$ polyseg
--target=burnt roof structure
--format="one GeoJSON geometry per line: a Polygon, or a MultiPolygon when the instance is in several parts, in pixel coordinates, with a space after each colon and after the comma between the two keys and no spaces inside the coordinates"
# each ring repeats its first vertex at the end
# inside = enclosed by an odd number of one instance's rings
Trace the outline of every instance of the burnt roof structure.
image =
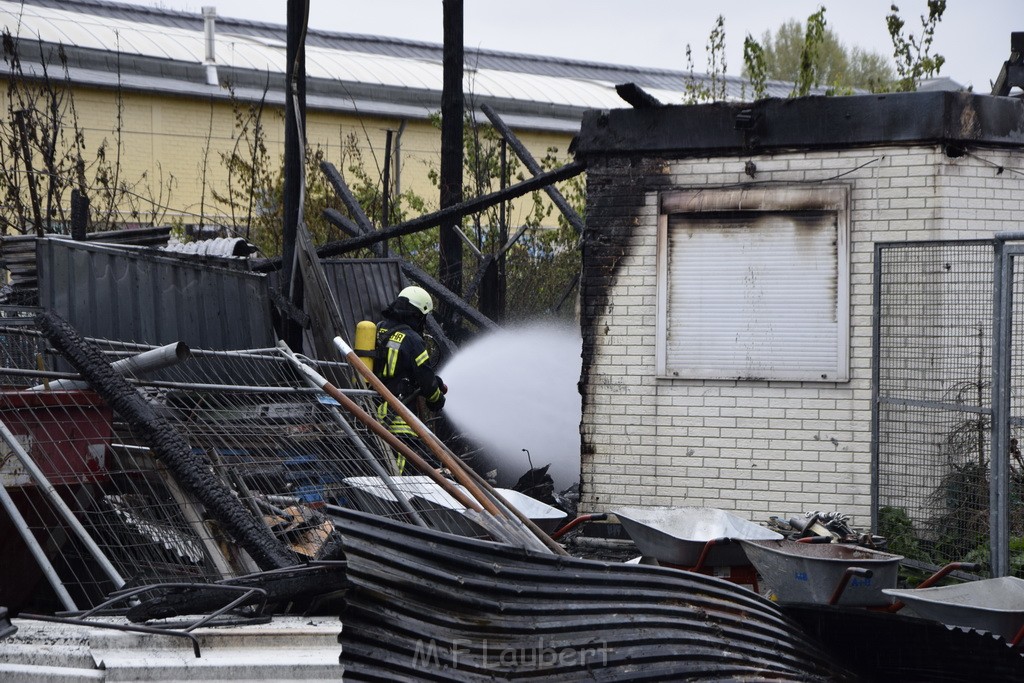
{"type": "Polygon", "coordinates": [[[684,157],[771,153],[777,151],[932,143],[951,145],[1012,146],[1024,144],[1024,102],[1017,99],[992,97],[965,92],[928,92],[836,97],[812,97],[793,99],[767,99],[752,103],[728,103],[586,112],[576,147],[576,156],[584,158],[596,155],[647,155],[684,157]]]}

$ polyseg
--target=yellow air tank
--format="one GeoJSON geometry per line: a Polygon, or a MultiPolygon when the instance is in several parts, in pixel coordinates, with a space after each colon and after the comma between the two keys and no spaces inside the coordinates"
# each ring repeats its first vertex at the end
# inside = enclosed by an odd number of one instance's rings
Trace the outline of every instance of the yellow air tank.
{"type": "Polygon", "coordinates": [[[362,361],[372,372],[374,369],[374,361],[376,341],[377,327],[375,323],[368,321],[361,321],[357,323],[353,350],[362,361]]]}

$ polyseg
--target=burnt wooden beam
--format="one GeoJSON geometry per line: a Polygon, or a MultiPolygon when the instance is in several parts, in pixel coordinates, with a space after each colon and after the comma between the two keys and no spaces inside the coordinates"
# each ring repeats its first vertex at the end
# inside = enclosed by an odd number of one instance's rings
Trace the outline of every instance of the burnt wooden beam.
{"type": "Polygon", "coordinates": [[[86,239],[89,215],[89,201],[88,196],[77,189],[73,189],[71,193],[71,231],[72,239],[81,241],[86,239]]]}
{"type": "Polygon", "coordinates": [[[622,99],[636,109],[643,109],[664,106],[662,102],[648,93],[639,86],[634,83],[623,83],[615,86],[616,92],[622,99]]]}
{"type": "Polygon", "coordinates": [[[316,252],[322,257],[331,256],[356,250],[384,240],[415,233],[438,226],[444,221],[460,219],[465,216],[482,211],[501,202],[516,198],[543,188],[551,183],[574,177],[584,171],[587,166],[581,161],[575,161],[556,169],[536,176],[498,191],[472,199],[436,212],[415,218],[404,223],[357,237],[328,243],[321,246],[316,252]]]}
{"type": "MultiPolygon", "coordinates": [[[[352,237],[356,237],[366,234],[372,234],[373,230],[366,230],[362,228],[354,222],[333,208],[327,208],[322,211],[322,217],[330,223],[352,237]]],[[[367,247],[378,257],[384,257],[384,252],[383,246],[380,242],[367,247]]]]}
{"type": "MultiPolygon", "coordinates": [[[[439,300],[445,302],[455,311],[481,329],[492,330],[499,329],[498,325],[470,305],[462,298],[457,295],[416,265],[401,257],[390,256],[398,261],[401,269],[408,277],[422,286],[439,300]]],[[[324,218],[347,233],[354,236],[365,234],[357,225],[347,219],[334,209],[325,209],[323,213],[324,218]]],[[[451,343],[439,327],[431,333],[436,337],[440,336],[451,351],[451,343]]],[[[374,244],[369,247],[378,256],[382,255],[380,244],[374,244]]],[[[429,316],[428,321],[434,318],[429,316]]]]}
{"type": "Polygon", "coordinates": [[[401,259],[400,264],[402,271],[440,301],[446,303],[455,311],[474,324],[479,328],[491,331],[501,329],[498,325],[469,304],[461,297],[456,294],[426,272],[411,262],[401,259]]]}
{"type": "MultiPolygon", "coordinates": [[[[306,115],[306,94],[305,39],[307,24],[308,0],[288,0],[286,4],[287,29],[286,34],[286,82],[288,86],[285,100],[284,141],[282,247],[283,262],[281,284],[287,298],[297,308],[303,308],[304,294],[302,281],[294,271],[298,223],[304,210],[301,201],[304,181],[302,151],[305,145],[306,115]]],[[[302,349],[302,330],[286,322],[281,331],[281,338],[294,349],[302,349]]]]}
{"type": "Polygon", "coordinates": [[[374,233],[375,229],[359,202],[349,188],[338,170],[331,162],[323,161],[320,165],[321,170],[332,187],[360,228],[368,233],[374,233]]]}
{"type": "Polygon", "coordinates": [[[468,299],[472,297],[480,286],[488,269],[496,260],[496,256],[488,254],[482,261],[478,268],[477,272],[466,291],[465,295],[468,299]]]}
{"type": "MultiPolygon", "coordinates": [[[[481,109],[529,171],[535,176],[541,175],[543,172],[540,166],[514,133],[493,109],[487,103],[481,104],[481,109]]],[[[543,188],[549,197],[577,233],[582,234],[584,227],[583,220],[575,210],[570,206],[565,198],[558,189],[552,184],[543,188]]]]}

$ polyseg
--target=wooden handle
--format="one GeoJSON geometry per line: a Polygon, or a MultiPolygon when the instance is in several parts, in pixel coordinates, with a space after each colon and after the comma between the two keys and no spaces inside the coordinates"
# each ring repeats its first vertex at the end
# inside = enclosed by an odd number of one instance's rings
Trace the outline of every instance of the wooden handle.
{"type": "Polygon", "coordinates": [[[461,485],[491,514],[497,516],[505,516],[489,497],[485,495],[471,478],[467,475],[460,462],[450,453],[422,423],[420,419],[386,387],[382,381],[360,360],[353,349],[339,336],[334,338],[334,342],[353,368],[387,401],[389,405],[416,433],[432,451],[438,459],[452,474],[461,485]]]}

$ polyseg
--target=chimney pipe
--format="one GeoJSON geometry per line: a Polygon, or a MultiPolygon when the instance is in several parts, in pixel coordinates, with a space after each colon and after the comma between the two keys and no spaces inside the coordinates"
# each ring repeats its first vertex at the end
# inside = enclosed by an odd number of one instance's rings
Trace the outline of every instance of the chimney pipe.
{"type": "Polygon", "coordinates": [[[216,7],[211,6],[205,6],[201,8],[204,21],[205,55],[204,63],[206,68],[207,83],[210,85],[219,85],[219,81],[216,68],[215,39],[216,7]]]}

